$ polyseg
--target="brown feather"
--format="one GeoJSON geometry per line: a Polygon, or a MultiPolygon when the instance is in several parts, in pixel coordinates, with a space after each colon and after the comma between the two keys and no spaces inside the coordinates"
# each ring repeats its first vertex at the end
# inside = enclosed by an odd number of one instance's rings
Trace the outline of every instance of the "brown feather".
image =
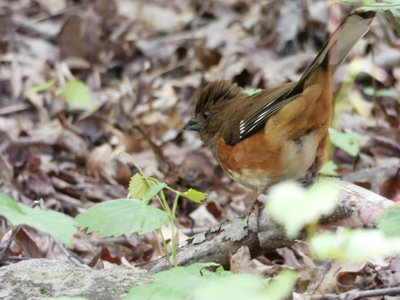
{"type": "Polygon", "coordinates": [[[284,179],[304,179],[310,175],[314,176],[320,166],[327,137],[332,110],[331,74],[347,54],[355,43],[367,31],[375,13],[362,13],[356,12],[346,18],[318,54],[298,82],[288,83],[248,97],[234,82],[220,80],[212,82],[201,89],[197,97],[196,114],[193,122],[200,127],[200,137],[211,150],[221,165],[233,179],[250,188],[261,191],[274,182],[284,179]]]}
{"type": "Polygon", "coordinates": [[[215,104],[220,101],[226,101],[232,99],[243,91],[235,84],[229,81],[223,80],[218,80],[209,83],[204,87],[200,91],[197,98],[197,103],[195,112],[196,114],[203,111],[208,107],[215,104]]]}

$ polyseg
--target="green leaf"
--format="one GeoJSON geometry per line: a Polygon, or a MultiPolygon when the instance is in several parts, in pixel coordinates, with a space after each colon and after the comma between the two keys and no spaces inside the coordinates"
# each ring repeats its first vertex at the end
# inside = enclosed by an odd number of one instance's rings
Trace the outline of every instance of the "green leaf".
{"type": "Polygon", "coordinates": [[[320,174],[328,176],[338,176],[337,170],[337,166],[332,160],[328,160],[330,161],[325,162],[320,171],[319,172],[320,174]]]}
{"type": "Polygon", "coordinates": [[[357,156],[359,154],[360,148],[359,143],[364,140],[366,139],[366,137],[359,135],[355,133],[343,133],[336,130],[332,128],[329,128],[329,130],[331,141],[334,145],[343,150],[349,154],[353,156],[357,156]]]}
{"type": "Polygon", "coordinates": [[[180,193],[180,195],[188,199],[197,203],[201,203],[207,196],[207,194],[201,192],[196,190],[197,189],[190,188],[188,191],[180,193]]]}
{"type": "Polygon", "coordinates": [[[157,208],[150,206],[139,200],[133,199],[118,199],[107,201],[102,203],[98,203],[76,217],[79,227],[84,228],[88,228],[88,232],[98,231],[101,237],[113,236],[118,237],[122,235],[130,236],[132,233],[137,232],[140,234],[151,232],[169,224],[168,215],[163,211],[157,208]]]}
{"type": "Polygon", "coordinates": [[[335,259],[341,261],[346,261],[355,262],[381,258],[400,253],[400,238],[385,238],[384,234],[379,230],[357,229],[343,229],[335,233],[331,232],[325,232],[315,236],[309,241],[310,249],[317,259],[335,259]]]}
{"type": "Polygon", "coordinates": [[[284,300],[290,295],[297,280],[297,275],[294,271],[285,270],[280,273],[265,286],[263,277],[261,277],[248,274],[234,274],[219,278],[206,283],[195,290],[193,299],[197,300],[219,300],[223,299],[236,300],[262,300],[266,299],[271,300],[284,300]]]}
{"type": "Polygon", "coordinates": [[[150,189],[153,184],[153,182],[146,180],[144,176],[141,175],[143,174],[137,173],[132,176],[130,180],[128,189],[129,197],[131,198],[138,199],[142,199],[145,195],[150,189]]]}
{"type": "Polygon", "coordinates": [[[157,183],[149,189],[143,197],[142,201],[146,204],[148,204],[150,200],[154,197],[162,190],[168,186],[164,183],[157,183]]]}
{"type": "Polygon", "coordinates": [[[91,97],[89,89],[87,85],[81,81],[77,80],[71,80],[66,83],[65,88],[65,94],[66,102],[71,106],[89,110],[91,110],[94,108],[93,101],[91,97]]]}
{"type": "Polygon", "coordinates": [[[225,271],[219,272],[212,272],[206,269],[207,267],[218,266],[218,264],[212,263],[197,263],[184,267],[177,267],[166,271],[160,272],[152,276],[154,278],[154,282],[150,284],[132,288],[131,290],[124,300],[148,300],[152,299],[173,300],[183,300],[188,298],[196,288],[201,286],[208,282],[215,280],[219,277],[224,276],[231,273],[225,271]]]}
{"type": "Polygon", "coordinates": [[[244,93],[250,96],[258,93],[262,91],[262,89],[258,88],[249,88],[251,89],[247,89],[243,90],[244,93]]]}
{"type": "Polygon", "coordinates": [[[55,80],[49,80],[45,82],[40,84],[35,85],[31,87],[31,91],[34,93],[39,93],[47,90],[54,86],[55,82],[55,80]]]}
{"type": "Polygon", "coordinates": [[[4,216],[9,222],[15,226],[22,225],[26,225],[48,234],[52,236],[56,239],[66,244],[67,246],[72,247],[72,238],[76,230],[75,225],[75,221],[67,215],[54,211],[44,211],[37,208],[34,209],[15,202],[10,198],[4,194],[0,194],[0,215],[4,216]]]}
{"type": "Polygon", "coordinates": [[[266,212],[276,221],[284,225],[287,233],[288,237],[292,238],[296,237],[306,224],[314,223],[323,215],[328,215],[332,213],[337,204],[339,191],[332,183],[321,180],[307,190],[297,183],[289,181],[280,183],[273,186],[270,190],[270,195],[265,208],[266,212]]]}
{"type": "Polygon", "coordinates": [[[383,232],[385,236],[390,237],[400,237],[400,204],[395,206],[388,209],[378,218],[377,223],[379,229],[383,232]]]}

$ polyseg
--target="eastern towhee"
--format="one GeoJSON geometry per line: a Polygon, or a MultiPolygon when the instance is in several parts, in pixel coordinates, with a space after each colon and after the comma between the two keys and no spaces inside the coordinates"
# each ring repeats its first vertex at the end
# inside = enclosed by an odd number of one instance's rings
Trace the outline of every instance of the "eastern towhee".
{"type": "Polygon", "coordinates": [[[185,125],[185,129],[199,132],[202,140],[212,152],[219,163],[232,179],[247,187],[262,193],[272,184],[285,179],[293,179],[308,184],[315,179],[322,164],[325,145],[328,138],[328,127],[331,119],[333,103],[331,85],[332,74],[354,45],[367,31],[375,15],[373,12],[354,12],[347,17],[336,30],[298,81],[284,84],[269,90],[265,90],[250,96],[235,84],[229,81],[221,80],[210,82],[198,92],[194,118],[185,125]]]}

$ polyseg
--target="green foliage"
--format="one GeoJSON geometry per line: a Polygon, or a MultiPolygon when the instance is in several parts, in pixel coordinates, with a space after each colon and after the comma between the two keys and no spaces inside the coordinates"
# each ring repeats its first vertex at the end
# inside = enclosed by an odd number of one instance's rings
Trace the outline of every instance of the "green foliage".
{"type": "Polygon", "coordinates": [[[300,184],[293,182],[282,182],[272,187],[270,191],[270,196],[266,204],[265,210],[276,221],[284,225],[288,236],[292,238],[296,237],[305,225],[314,223],[319,219],[321,215],[327,215],[332,213],[337,203],[339,190],[332,184],[321,180],[308,189],[303,188],[300,184]]]}
{"type": "Polygon", "coordinates": [[[117,237],[123,235],[130,236],[132,233],[137,232],[141,234],[153,231],[169,224],[169,221],[167,213],[157,208],[148,205],[140,200],[132,199],[118,199],[96,204],[76,217],[79,227],[84,228],[88,228],[88,232],[98,231],[101,237],[113,236],[117,237]]]}
{"type": "Polygon", "coordinates": [[[349,154],[353,156],[357,156],[359,154],[360,148],[359,143],[364,140],[366,139],[366,138],[362,136],[355,133],[343,133],[336,130],[332,128],[329,128],[329,130],[331,141],[335,146],[343,150],[349,154]]]}
{"type": "Polygon", "coordinates": [[[146,194],[153,184],[150,180],[146,180],[145,176],[141,176],[143,175],[139,173],[137,173],[132,176],[130,180],[128,189],[129,197],[131,198],[138,199],[142,199],[144,196],[146,194]]]}
{"type": "Polygon", "coordinates": [[[191,188],[189,190],[185,192],[181,192],[180,195],[193,201],[193,202],[200,203],[207,197],[207,194],[201,192],[191,188]]]}
{"type": "Polygon", "coordinates": [[[74,79],[67,82],[65,86],[65,91],[64,89],[66,101],[71,106],[88,110],[92,110],[94,106],[93,101],[91,97],[89,89],[87,85],[81,81],[77,80],[74,79]]]}
{"type": "Polygon", "coordinates": [[[178,201],[181,196],[198,203],[205,199],[207,195],[194,189],[190,189],[185,192],[181,192],[174,189],[152,177],[146,176],[140,172],[133,175],[130,180],[128,191],[128,197],[136,199],[120,199],[97,204],[85,212],[77,216],[77,220],[80,227],[87,228],[89,232],[98,231],[101,237],[111,236],[130,235],[134,232],[141,234],[158,230],[161,236],[163,246],[167,261],[170,267],[172,266],[166,242],[162,234],[161,227],[171,225],[171,249],[174,266],[177,266],[176,251],[175,216],[178,201]],[[167,190],[175,195],[172,207],[170,207],[163,190],[167,190]],[[156,199],[162,209],[155,208],[149,205],[151,199],[156,199]]]}
{"type": "Polygon", "coordinates": [[[380,230],[356,229],[344,229],[335,233],[331,232],[325,232],[315,236],[310,239],[309,244],[310,249],[316,258],[321,259],[333,259],[341,261],[348,261],[355,262],[384,257],[395,254],[400,252],[400,238],[386,238],[380,230]]]}
{"type": "Polygon", "coordinates": [[[133,287],[125,299],[123,300],[148,300],[152,299],[173,300],[182,300],[186,299],[192,294],[194,290],[200,286],[202,286],[208,282],[213,281],[222,276],[226,276],[230,273],[224,271],[216,272],[212,272],[207,269],[209,267],[213,267],[218,266],[218,264],[212,263],[198,263],[185,267],[178,267],[165,271],[153,275],[154,282],[148,285],[133,287]]]}
{"type": "Polygon", "coordinates": [[[388,209],[378,218],[377,223],[379,229],[383,232],[385,236],[390,237],[400,237],[400,204],[395,206],[388,209]]]}
{"type": "Polygon", "coordinates": [[[319,172],[320,174],[328,176],[338,176],[337,170],[337,166],[332,160],[328,160],[330,161],[325,162],[320,171],[319,172]]]}
{"type": "Polygon", "coordinates": [[[258,88],[249,88],[251,89],[247,89],[243,90],[244,93],[250,96],[258,93],[262,91],[262,89],[258,88]]]}
{"type": "Polygon", "coordinates": [[[39,93],[45,91],[49,89],[55,85],[55,80],[49,80],[45,82],[40,84],[35,85],[31,87],[31,91],[34,93],[39,93]]]}
{"type": "Polygon", "coordinates": [[[363,91],[366,95],[380,97],[386,97],[397,98],[398,96],[398,94],[395,89],[384,88],[375,90],[374,89],[373,87],[365,87],[363,90],[363,91]]]}
{"type": "Polygon", "coordinates": [[[211,272],[206,268],[218,266],[218,264],[212,263],[198,263],[183,267],[179,267],[153,275],[154,282],[144,286],[133,287],[124,300],[148,300],[152,299],[167,300],[183,300],[187,299],[204,300],[219,300],[223,299],[238,300],[248,300],[246,299],[259,300],[265,299],[274,300],[282,300],[287,298],[290,294],[297,279],[297,274],[292,271],[286,270],[280,273],[266,286],[262,277],[246,274],[234,274],[224,271],[220,268],[215,272],[211,272]]]}
{"type": "Polygon", "coordinates": [[[238,300],[245,300],[249,299],[254,300],[262,300],[266,299],[271,300],[280,300],[287,299],[293,289],[297,279],[297,275],[295,272],[288,270],[284,270],[269,282],[268,286],[264,286],[264,278],[248,274],[235,274],[218,278],[201,286],[196,289],[193,298],[197,300],[219,300],[223,299],[238,300]]]}
{"type": "Polygon", "coordinates": [[[143,197],[142,200],[145,204],[148,204],[150,200],[154,197],[161,191],[167,187],[168,186],[164,183],[156,183],[148,190],[147,191],[143,197]]]}
{"type": "Polygon", "coordinates": [[[4,216],[9,222],[15,226],[20,225],[26,225],[51,235],[58,240],[63,242],[68,246],[72,246],[72,238],[76,230],[74,220],[66,215],[55,211],[44,211],[37,208],[34,209],[15,202],[10,198],[4,194],[0,194],[0,215],[4,216]]]}

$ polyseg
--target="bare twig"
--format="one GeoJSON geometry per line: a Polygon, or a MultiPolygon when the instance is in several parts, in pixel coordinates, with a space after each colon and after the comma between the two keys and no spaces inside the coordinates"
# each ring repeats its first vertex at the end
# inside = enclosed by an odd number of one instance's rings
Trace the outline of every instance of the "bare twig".
{"type": "Polygon", "coordinates": [[[393,287],[391,288],[386,288],[370,290],[360,291],[354,290],[347,292],[339,294],[326,294],[318,296],[312,296],[311,299],[314,300],[326,300],[347,299],[347,300],[360,299],[373,297],[388,296],[395,296],[400,295],[400,287],[393,287]]]}

